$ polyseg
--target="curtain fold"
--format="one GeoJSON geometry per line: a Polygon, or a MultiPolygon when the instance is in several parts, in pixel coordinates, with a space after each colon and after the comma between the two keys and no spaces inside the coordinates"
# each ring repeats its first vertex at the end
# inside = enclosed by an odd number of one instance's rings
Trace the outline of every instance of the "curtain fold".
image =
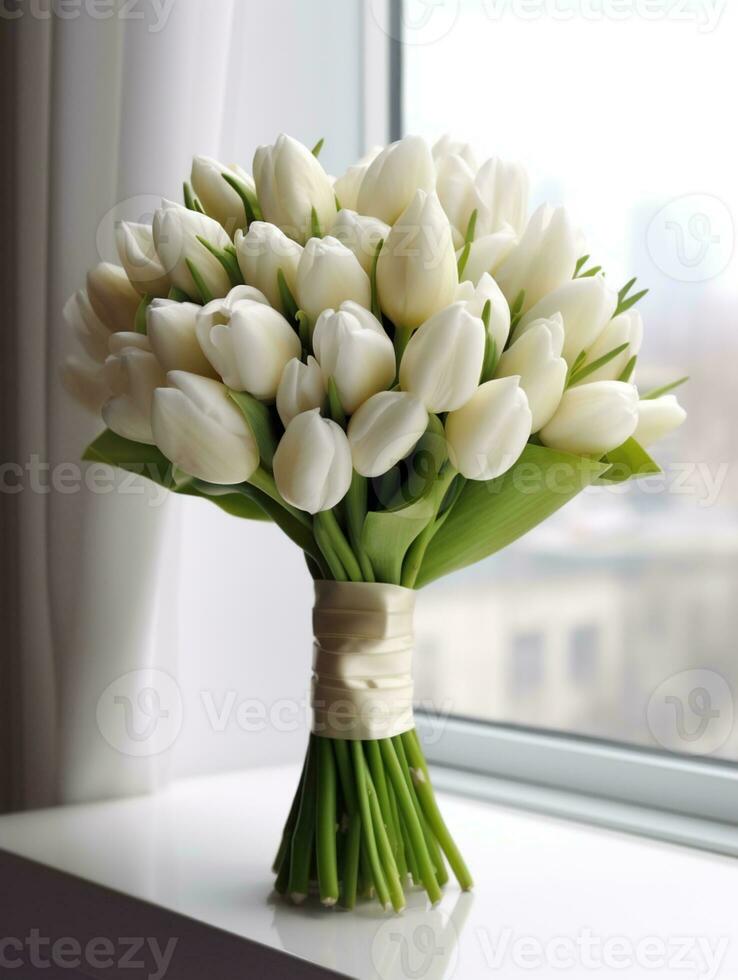
{"type": "MultiPolygon", "coordinates": [[[[255,0],[174,0],[162,25],[153,5],[142,4],[144,19],[121,16],[130,5],[115,2],[115,17],[91,17],[82,4],[74,18],[24,16],[13,23],[18,55],[13,68],[18,91],[17,172],[15,367],[17,420],[13,453],[22,464],[38,457],[44,487],[38,492],[24,476],[24,490],[13,498],[18,597],[14,602],[17,624],[6,695],[10,708],[0,729],[3,755],[14,762],[6,787],[4,806],[31,807],[150,791],[166,779],[174,764],[172,752],[139,755],[121,750],[103,734],[98,710],[111,684],[130,671],[160,670],[176,678],[201,676],[201,669],[177,665],[181,657],[202,658],[186,635],[208,635],[191,603],[182,604],[182,556],[231,547],[232,521],[202,519],[192,502],[168,499],[142,481],[99,494],[83,486],[67,493],[60,478],[49,493],[48,483],[77,461],[84,446],[100,430],[100,422],[73,404],[59,382],[58,365],[76,345],[60,317],[65,299],[84,283],[85,271],[100,260],[118,262],[112,237],[117,219],[148,220],[164,195],[179,200],[194,152],[249,165],[255,146],[286,130],[312,145],[320,136],[328,136],[324,163],[337,172],[363,152],[360,111],[360,0],[274,0],[268,4],[255,0]]],[[[262,588],[274,587],[273,570],[243,549],[229,559],[262,588]]],[[[288,548],[272,528],[239,529],[280,561],[288,548]]],[[[237,765],[240,746],[221,751],[222,740],[198,755],[198,767],[237,765]]],[[[242,633],[241,610],[234,610],[232,621],[220,626],[225,652],[242,633]]],[[[309,655],[308,618],[288,638],[303,659],[309,655]]],[[[299,558],[290,552],[295,582],[303,576],[299,558]]],[[[277,690],[278,674],[263,681],[266,689],[277,690]]],[[[193,743],[184,737],[179,752],[192,752],[193,743]]],[[[309,609],[309,583],[305,575],[304,606],[309,609]]],[[[176,772],[191,771],[180,756],[176,772]]]]}

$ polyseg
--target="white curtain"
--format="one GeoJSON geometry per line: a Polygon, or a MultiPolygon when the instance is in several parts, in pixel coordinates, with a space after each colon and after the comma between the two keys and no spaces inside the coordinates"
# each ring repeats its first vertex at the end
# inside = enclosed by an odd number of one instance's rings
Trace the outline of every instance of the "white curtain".
{"type": "MultiPolygon", "coordinates": [[[[222,707],[260,698],[268,710],[278,698],[303,698],[309,666],[309,582],[298,553],[268,524],[237,524],[201,501],[165,500],[142,481],[131,490],[102,494],[88,491],[38,493],[25,482],[18,513],[21,649],[13,660],[15,805],[33,806],[149,791],[167,776],[295,757],[301,749],[305,726],[281,732],[268,724],[256,735],[223,721],[222,707]],[[177,738],[156,756],[121,751],[100,727],[99,698],[122,675],[149,667],[172,677],[184,712],[177,738]],[[272,638],[274,621],[279,621],[278,651],[272,638]],[[276,615],[286,596],[290,615],[276,615]]],[[[324,164],[337,173],[364,151],[366,122],[362,115],[364,7],[360,0],[176,0],[170,4],[138,3],[145,19],[129,19],[120,6],[109,19],[95,19],[81,7],[74,18],[24,16],[15,23],[19,45],[18,231],[17,236],[19,451],[22,464],[36,455],[57,474],[100,429],[100,423],[72,404],[58,382],[58,364],[74,346],[59,313],[68,294],[83,284],[85,270],[101,259],[117,261],[111,240],[115,219],[145,219],[163,196],[178,199],[194,152],[249,165],[255,146],[286,130],[309,144],[325,136],[324,164]]]]}

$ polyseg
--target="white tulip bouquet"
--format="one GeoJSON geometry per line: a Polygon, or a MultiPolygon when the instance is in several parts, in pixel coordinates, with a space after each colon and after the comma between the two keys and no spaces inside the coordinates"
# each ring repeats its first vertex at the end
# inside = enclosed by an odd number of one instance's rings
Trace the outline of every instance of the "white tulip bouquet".
{"type": "Polygon", "coordinates": [[[643,331],[633,282],[613,291],[599,266],[590,267],[581,236],[563,208],[544,205],[527,218],[528,183],[523,168],[492,159],[478,167],[468,146],[443,138],[432,148],[413,136],[371,153],[336,180],[325,173],[314,151],[284,135],[255,153],[252,175],[199,156],[184,187],[184,206],[164,200],[151,225],[122,222],[116,230],[121,266],[100,263],[64,309],[87,354],[66,361],[66,384],[107,426],[85,456],[140,473],[177,493],[207,498],[235,517],[274,521],[303,551],[315,585],[312,729],[304,767],[274,866],[277,890],[300,903],[314,884],[325,906],[373,894],[383,906],[400,910],[411,881],[437,902],[450,867],[464,889],[472,878],[440,814],[413,723],[411,659],[414,590],[501,549],[547,517],[589,484],[620,481],[659,470],[644,448],[680,424],[685,414],[667,388],[640,396],[632,379],[643,331]]]}

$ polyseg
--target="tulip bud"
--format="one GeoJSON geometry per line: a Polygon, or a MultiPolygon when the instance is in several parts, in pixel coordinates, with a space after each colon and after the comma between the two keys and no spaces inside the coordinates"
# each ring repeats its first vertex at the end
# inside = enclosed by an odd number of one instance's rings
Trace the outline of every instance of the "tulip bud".
{"type": "Polygon", "coordinates": [[[394,225],[379,255],[377,266],[377,284],[380,306],[384,313],[399,327],[414,329],[437,312],[453,302],[458,284],[457,267],[450,226],[436,195],[418,189],[409,205],[394,225]]]}
{"type": "Polygon", "coordinates": [[[72,355],[66,358],[60,370],[61,381],[66,391],[81,405],[89,411],[97,415],[110,394],[103,366],[84,357],[72,355]]]}
{"type": "Polygon", "coordinates": [[[146,338],[138,333],[124,339],[119,335],[104,366],[105,378],[112,395],[102,407],[102,416],[108,428],[124,438],[151,445],[154,441],[151,426],[152,399],[155,389],[166,384],[166,377],[153,353],[146,349],[146,338]],[[122,346],[125,342],[131,346],[122,346]]]}
{"type": "Polygon", "coordinates": [[[249,479],[259,464],[259,451],[252,432],[241,412],[228,395],[226,387],[218,381],[181,371],[172,371],[166,376],[170,387],[156,389],[153,402],[152,426],[155,443],[165,456],[187,474],[210,483],[228,485],[241,483],[249,479]]]}
{"type": "Polygon", "coordinates": [[[108,328],[95,313],[84,290],[80,290],[68,299],[63,309],[63,316],[66,323],[74,332],[77,338],[87,354],[94,362],[103,363],[108,355],[108,345],[111,334],[108,328]]]}
{"type": "Polygon", "coordinates": [[[296,289],[296,279],[298,262],[302,253],[302,247],[284,234],[279,228],[267,222],[257,221],[251,223],[245,236],[241,231],[236,231],[235,240],[238,263],[245,281],[251,285],[257,287],[267,298],[271,306],[281,312],[285,313],[278,285],[278,272],[282,270],[287,286],[294,296],[296,289]]]}
{"type": "Polygon", "coordinates": [[[370,281],[355,255],[335,238],[328,236],[322,239],[313,238],[308,241],[299,260],[296,277],[296,299],[301,309],[305,311],[311,320],[315,321],[324,309],[337,309],[345,300],[351,300],[368,309],[371,304],[371,290],[370,281]]]}
{"type": "Polygon", "coordinates": [[[260,400],[274,400],[285,365],[293,358],[301,355],[301,345],[297,334],[283,316],[265,303],[251,300],[239,300],[229,311],[210,309],[212,303],[202,309],[197,319],[196,331],[202,350],[227,386],[237,391],[247,391],[260,400]]]}
{"type": "Polygon", "coordinates": [[[155,249],[151,225],[122,221],[116,225],[115,231],[117,251],[121,262],[131,284],[140,295],[154,297],[166,296],[170,288],[169,278],[155,249]]]}
{"type": "Polygon", "coordinates": [[[480,203],[475,184],[475,173],[460,156],[448,155],[442,161],[436,160],[437,175],[436,182],[436,192],[440,202],[451,224],[458,232],[462,241],[474,209],[479,209],[480,203]]]}
{"type": "Polygon", "coordinates": [[[574,227],[565,208],[541,205],[532,216],[525,229],[518,245],[496,271],[495,277],[509,303],[513,303],[522,290],[525,294],[523,310],[527,311],[543,297],[571,279],[576,263],[583,251],[583,238],[579,230],[574,227]]]}
{"type": "Polygon", "coordinates": [[[206,214],[213,218],[232,236],[235,230],[245,227],[247,220],[243,202],[240,195],[224,178],[224,174],[237,178],[255,194],[255,187],[252,178],[240,167],[229,167],[212,158],[205,156],[196,156],[193,160],[191,174],[192,186],[206,214]]]}
{"type": "Polygon", "coordinates": [[[346,209],[357,210],[359,190],[365,174],[371,163],[382,150],[382,146],[376,146],[371,149],[357,164],[349,167],[344,175],[336,179],[333,185],[334,194],[338,201],[340,207],[346,209]]]}
{"type": "Polygon", "coordinates": [[[300,243],[305,243],[312,233],[312,213],[314,208],[321,229],[324,233],[331,228],[336,212],[334,193],[331,182],[317,159],[305,146],[288,136],[281,134],[274,145],[258,147],[254,156],[253,171],[258,200],[265,220],[276,225],[291,238],[300,243]]]}
{"type": "Polygon", "coordinates": [[[87,294],[92,308],[99,319],[112,331],[129,331],[133,329],[136,314],[141,298],[131,284],[123,268],[103,261],[87,272],[87,294]]]}
{"type": "Polygon", "coordinates": [[[479,200],[476,233],[481,236],[511,229],[519,236],[523,233],[527,217],[529,186],[528,174],[521,164],[502,160],[495,157],[486,161],[479,170],[475,179],[476,194],[479,200]]]}
{"type": "Polygon", "coordinates": [[[566,361],[560,356],[564,339],[563,319],[557,312],[551,318],[534,321],[526,332],[517,339],[501,356],[495,374],[497,378],[519,376],[519,385],[526,395],[532,416],[531,431],[536,432],[550,420],[559,404],[564,390],[568,369],[566,361]]]}
{"type": "Polygon", "coordinates": [[[273,470],[276,484],[280,494],[288,504],[312,514],[333,508],[346,495],[352,480],[351,453],[346,435],[341,427],[332,420],[322,418],[317,408],[297,415],[290,421],[274,455],[273,470]]]}
{"type": "MultiPolygon", "coordinates": [[[[511,228],[475,238],[470,247],[467,259],[462,271],[462,279],[477,283],[484,274],[496,275],[497,270],[512,253],[518,244],[518,238],[511,228]]],[[[457,259],[461,258],[464,246],[460,246],[457,251],[457,259]]]]}
{"type": "Polygon", "coordinates": [[[390,232],[390,227],[379,219],[370,216],[360,215],[354,211],[343,209],[338,212],[337,217],[332,229],[332,236],[338,240],[353,252],[366,273],[370,274],[376,249],[380,240],[386,240],[390,232]]]}
{"type": "Polygon", "coordinates": [[[505,298],[494,279],[488,273],[484,273],[474,288],[469,280],[460,283],[456,293],[456,301],[463,301],[468,312],[473,316],[481,318],[487,302],[490,301],[489,332],[495,343],[498,355],[503,351],[509,335],[511,320],[510,310],[505,298]]]}
{"type": "Polygon", "coordinates": [[[583,366],[594,362],[616,348],[627,342],[628,347],[605,364],[585,377],[587,382],[618,379],[632,356],[637,355],[640,350],[643,336],[643,325],[640,313],[633,308],[608,321],[588,350],[583,366]]]}
{"type": "Polygon", "coordinates": [[[153,223],[153,238],[158,255],[173,285],[194,299],[201,298],[205,301],[208,297],[202,297],[187,265],[188,260],[195,266],[203,281],[205,287],[212,297],[225,296],[231,287],[230,280],[221,262],[197,239],[199,235],[216,248],[223,249],[232,244],[229,236],[218,222],[206,215],[188,209],[170,201],[164,200],[161,208],[156,211],[153,223]]]}
{"type": "Polygon", "coordinates": [[[435,168],[431,154],[425,140],[417,136],[409,136],[387,146],[375,157],[364,176],[359,190],[356,210],[362,214],[374,216],[391,225],[395,223],[402,213],[408,208],[418,189],[430,194],[435,188],[435,168]]]}
{"type": "Polygon", "coordinates": [[[449,134],[445,134],[436,141],[432,148],[432,156],[437,168],[440,168],[447,159],[452,156],[459,157],[464,161],[473,173],[477,172],[478,166],[473,149],[469,143],[453,140],[449,134]]]}
{"type": "Polygon", "coordinates": [[[152,350],[164,371],[179,370],[206,376],[216,377],[216,373],[203,353],[196,335],[196,319],[202,308],[195,304],[165,299],[155,299],[149,306],[146,313],[147,333],[152,350]]]}
{"type": "Polygon", "coordinates": [[[316,358],[309,356],[306,363],[301,362],[298,358],[294,358],[287,363],[282,374],[276,396],[277,411],[285,428],[295,416],[313,409],[322,409],[326,401],[326,391],[322,372],[316,358]]]}
{"type": "Polygon", "coordinates": [[[376,477],[381,475],[410,453],[427,428],[428,414],[421,400],[409,392],[397,391],[383,391],[374,395],[361,405],[349,422],[348,435],[355,470],[365,477],[376,477]]]}
{"type": "Polygon", "coordinates": [[[414,333],[405,350],[401,363],[399,377],[401,388],[419,397],[428,411],[435,413],[452,411],[461,408],[472,396],[478,386],[485,350],[485,328],[481,319],[470,314],[463,302],[457,302],[433,315],[414,333]]]}
{"type": "Polygon", "coordinates": [[[447,415],[445,427],[450,460],[455,468],[466,478],[476,480],[491,480],[506,472],[518,459],[525,446],[531,431],[532,416],[525,393],[519,386],[517,376],[492,380],[481,385],[470,400],[460,409],[447,415]]]}
{"type": "Polygon", "coordinates": [[[617,294],[608,287],[603,276],[594,276],[570,280],[537,302],[520,321],[518,336],[522,335],[532,322],[542,318],[550,318],[556,311],[562,314],[565,333],[563,351],[564,358],[571,365],[581,352],[587,350],[597,339],[608,324],[616,307],[617,294]]]}
{"type": "Polygon", "coordinates": [[[553,418],[539,432],[540,440],[549,447],[576,454],[600,456],[622,444],[634,433],[638,419],[638,399],[635,387],[631,384],[615,381],[598,381],[566,389],[553,418]]]}
{"type": "Polygon", "coordinates": [[[647,447],[661,439],[680,426],[686,418],[686,412],[673,394],[668,394],[652,399],[643,399],[638,402],[638,422],[633,436],[641,446],[647,447]]]}
{"type": "Polygon", "coordinates": [[[351,415],[370,396],[388,387],[395,377],[396,367],[394,347],[379,321],[367,310],[352,301],[342,303],[339,310],[327,309],[320,314],[313,333],[313,348],[326,383],[333,377],[344,412],[351,415]]]}

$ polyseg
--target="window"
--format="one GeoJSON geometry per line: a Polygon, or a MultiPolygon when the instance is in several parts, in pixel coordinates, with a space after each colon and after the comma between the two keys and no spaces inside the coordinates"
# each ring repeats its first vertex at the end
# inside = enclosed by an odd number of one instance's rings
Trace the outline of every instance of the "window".
{"type": "Polygon", "coordinates": [[[734,56],[738,11],[732,4],[636,4],[528,3],[461,0],[430,5],[406,0],[403,6],[401,130],[435,140],[445,130],[476,145],[480,158],[494,154],[523,161],[531,174],[531,209],[544,200],[566,204],[588,237],[588,249],[617,288],[634,274],[650,292],[641,305],[646,331],[636,376],[643,391],[687,373],[692,380],[678,394],[690,414],[685,426],[655,450],[664,476],[626,487],[587,490],[550,520],[501,554],[425,590],[418,598],[417,635],[437,637],[433,662],[454,715],[490,722],[521,725],[673,752],[738,762],[735,699],[738,695],[738,470],[736,302],[738,298],[733,216],[738,206],[738,141],[730,119],[730,95],[738,85],[738,64],[734,56]]]}

